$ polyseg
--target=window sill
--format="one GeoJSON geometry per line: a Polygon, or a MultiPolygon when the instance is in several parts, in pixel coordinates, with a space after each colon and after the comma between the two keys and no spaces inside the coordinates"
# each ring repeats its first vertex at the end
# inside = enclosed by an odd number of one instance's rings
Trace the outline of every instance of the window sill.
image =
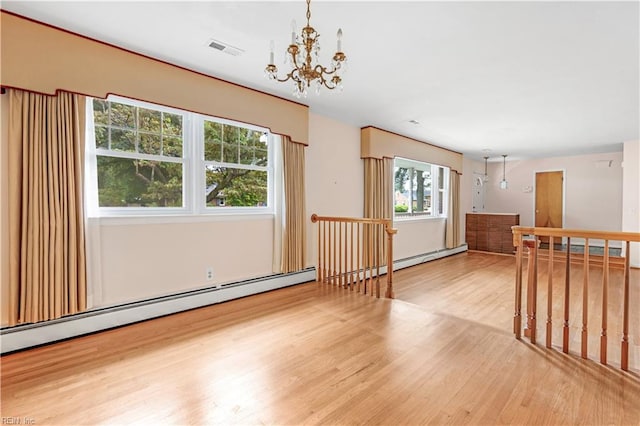
{"type": "Polygon", "coordinates": [[[202,214],[185,214],[163,215],[142,215],[136,216],[132,215],[89,217],[89,222],[96,223],[106,226],[133,225],[154,224],[200,223],[215,222],[257,221],[262,220],[270,220],[274,218],[274,214],[269,212],[228,212],[230,213],[202,214]]]}
{"type": "Polygon", "coordinates": [[[446,220],[446,216],[440,216],[436,217],[430,216],[408,216],[406,217],[402,217],[398,218],[394,217],[393,221],[395,225],[395,223],[416,222],[425,221],[446,220]]]}

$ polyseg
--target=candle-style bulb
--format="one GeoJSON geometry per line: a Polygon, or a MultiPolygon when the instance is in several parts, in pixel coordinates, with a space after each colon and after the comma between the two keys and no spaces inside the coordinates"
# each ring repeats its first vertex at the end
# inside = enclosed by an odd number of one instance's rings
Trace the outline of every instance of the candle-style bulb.
{"type": "Polygon", "coordinates": [[[337,32],[337,52],[341,52],[342,46],[342,36],[343,34],[341,28],[339,28],[337,32]]]}
{"type": "Polygon", "coordinates": [[[270,43],[270,60],[269,64],[274,64],[274,54],[275,44],[273,40],[271,40],[270,43]]]}
{"type": "Polygon", "coordinates": [[[292,45],[295,44],[296,32],[296,22],[294,18],[291,22],[291,43],[292,45]]]}

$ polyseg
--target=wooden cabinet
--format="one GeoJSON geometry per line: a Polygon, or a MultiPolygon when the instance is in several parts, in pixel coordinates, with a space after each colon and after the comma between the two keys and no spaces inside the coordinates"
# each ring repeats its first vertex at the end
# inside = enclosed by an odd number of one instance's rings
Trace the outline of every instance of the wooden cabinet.
{"type": "Polygon", "coordinates": [[[513,239],[512,234],[511,227],[519,224],[519,214],[470,213],[466,213],[466,240],[469,250],[476,250],[510,254],[514,253],[513,239]]]}

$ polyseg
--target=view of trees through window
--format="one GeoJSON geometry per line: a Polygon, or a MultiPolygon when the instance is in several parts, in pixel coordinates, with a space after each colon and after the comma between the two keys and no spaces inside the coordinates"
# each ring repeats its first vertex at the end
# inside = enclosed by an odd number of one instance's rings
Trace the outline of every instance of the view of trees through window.
{"type": "Polygon", "coordinates": [[[206,187],[206,203],[207,207],[232,206],[266,206],[268,197],[268,146],[261,132],[217,122],[204,120],[204,147],[206,187]]]}
{"type": "Polygon", "coordinates": [[[176,114],[172,114],[120,103],[94,99],[93,104],[98,183],[99,203],[100,207],[183,207],[183,116],[176,114]]]}
{"type": "Polygon", "coordinates": [[[394,170],[394,215],[398,218],[412,216],[444,216],[444,203],[446,199],[446,189],[445,182],[447,170],[443,167],[415,161],[396,158],[394,170]]]}
{"type": "Polygon", "coordinates": [[[195,179],[197,188],[203,192],[203,207],[266,207],[269,199],[269,156],[268,139],[264,132],[230,124],[223,120],[217,121],[197,114],[165,108],[157,108],[133,101],[131,103],[92,99],[99,207],[133,208],[138,207],[184,207],[190,180],[195,179]],[[195,177],[191,177],[185,166],[189,159],[196,169],[195,177]],[[187,122],[193,123],[194,130],[185,129],[187,122]],[[185,145],[193,147],[187,153],[184,149],[185,145]]]}

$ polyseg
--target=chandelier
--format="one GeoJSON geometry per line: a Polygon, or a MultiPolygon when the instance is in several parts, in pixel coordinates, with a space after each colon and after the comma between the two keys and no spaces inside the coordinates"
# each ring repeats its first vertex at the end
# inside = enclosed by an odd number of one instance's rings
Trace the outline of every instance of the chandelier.
{"type": "Polygon", "coordinates": [[[337,88],[342,91],[342,79],[338,73],[346,69],[346,56],[341,50],[342,29],[337,30],[337,47],[330,68],[322,66],[319,62],[319,54],[320,50],[319,35],[314,28],[310,26],[310,0],[306,0],[307,6],[307,25],[302,29],[300,37],[296,35],[296,28],[295,21],[292,22],[291,44],[287,47],[285,62],[292,68],[285,78],[278,78],[278,70],[274,62],[274,42],[271,40],[270,51],[270,61],[264,71],[268,79],[280,82],[293,81],[294,85],[293,94],[298,98],[307,96],[307,92],[313,84],[318,95],[322,86],[331,90],[337,88]]]}

